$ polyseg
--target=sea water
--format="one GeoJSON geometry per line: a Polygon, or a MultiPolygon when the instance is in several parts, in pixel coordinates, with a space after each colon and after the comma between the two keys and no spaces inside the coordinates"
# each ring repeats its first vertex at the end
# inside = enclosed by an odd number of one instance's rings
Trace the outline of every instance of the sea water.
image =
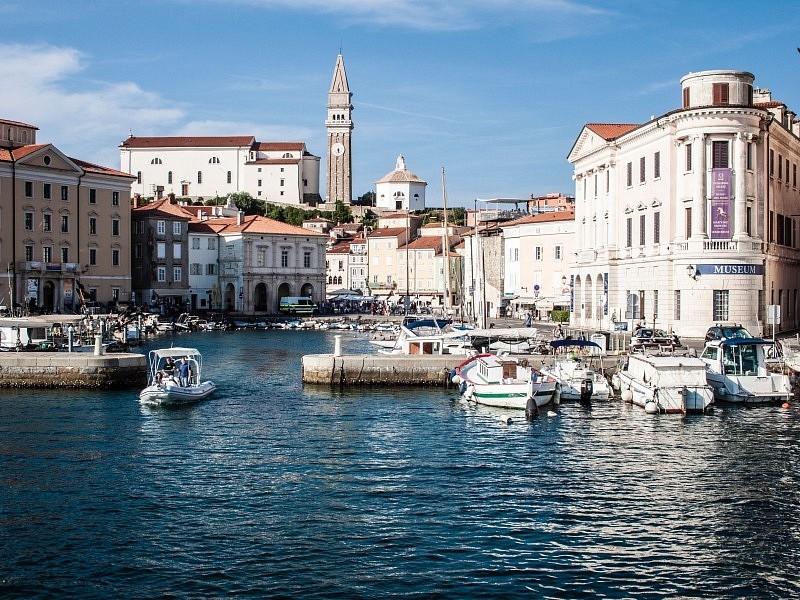
{"type": "MultiPolygon", "coordinates": [[[[218,396],[185,408],[163,409],[140,406],[137,389],[123,392],[7,390],[0,392],[0,596],[26,598],[224,598],[376,598],[525,598],[796,597],[800,591],[800,494],[798,470],[799,407],[718,408],[703,416],[651,415],[614,399],[586,407],[570,402],[529,422],[521,412],[493,410],[464,403],[452,388],[336,388],[303,386],[300,373],[303,354],[333,352],[334,332],[241,331],[165,335],[152,342],[152,347],[195,346],[204,353],[204,375],[219,384],[218,396]]],[[[372,351],[362,333],[340,333],[345,353],[372,351]]]]}

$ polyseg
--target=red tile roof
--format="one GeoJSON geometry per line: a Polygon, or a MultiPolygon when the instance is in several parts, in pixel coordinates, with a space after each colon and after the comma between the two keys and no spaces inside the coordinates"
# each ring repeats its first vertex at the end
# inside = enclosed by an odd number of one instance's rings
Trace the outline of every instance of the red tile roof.
{"type": "Polygon", "coordinates": [[[178,147],[182,148],[193,147],[251,147],[255,141],[254,136],[196,136],[192,137],[188,136],[172,137],[137,137],[131,136],[120,144],[120,147],[127,148],[161,148],[178,147]]]}
{"type": "Polygon", "coordinates": [[[33,125],[21,122],[13,121],[12,120],[0,119],[0,124],[5,124],[10,125],[21,126],[38,130],[39,128],[33,125]]]}
{"type": "Polygon", "coordinates": [[[246,233],[275,234],[288,235],[297,235],[327,238],[327,235],[311,230],[272,219],[257,215],[244,216],[243,223],[239,225],[236,218],[226,219],[217,219],[214,221],[231,221],[221,232],[225,233],[239,232],[246,233]]]}
{"type": "Polygon", "coordinates": [[[529,215],[504,223],[499,226],[503,227],[534,223],[541,223],[567,221],[574,221],[575,217],[574,211],[570,210],[547,212],[534,215],[529,215]]]}
{"type": "Polygon", "coordinates": [[[146,205],[131,209],[132,216],[166,216],[174,218],[191,219],[192,215],[187,212],[180,205],[171,203],[168,196],[159,200],[153,201],[146,205]]]}
{"type": "Polygon", "coordinates": [[[271,151],[302,151],[304,148],[304,143],[300,142],[255,142],[253,149],[266,152],[271,151]]]}
{"type": "Polygon", "coordinates": [[[590,123],[585,126],[608,141],[616,139],[625,134],[639,127],[639,124],[612,124],[590,123]]]}
{"type": "Polygon", "coordinates": [[[400,227],[398,228],[386,228],[374,229],[369,235],[370,238],[381,237],[395,237],[400,235],[406,232],[406,227],[400,227]]]}

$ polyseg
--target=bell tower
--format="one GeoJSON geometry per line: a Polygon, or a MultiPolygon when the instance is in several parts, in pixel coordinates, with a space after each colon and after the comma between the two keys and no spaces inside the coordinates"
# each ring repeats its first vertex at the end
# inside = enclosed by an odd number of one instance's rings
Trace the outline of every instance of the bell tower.
{"type": "Polygon", "coordinates": [[[351,103],[352,94],[349,89],[342,54],[337,57],[328,98],[326,124],[328,141],[327,148],[327,191],[325,202],[332,204],[339,201],[349,205],[352,199],[351,158],[351,133],[353,128],[352,115],[353,107],[351,103]]]}

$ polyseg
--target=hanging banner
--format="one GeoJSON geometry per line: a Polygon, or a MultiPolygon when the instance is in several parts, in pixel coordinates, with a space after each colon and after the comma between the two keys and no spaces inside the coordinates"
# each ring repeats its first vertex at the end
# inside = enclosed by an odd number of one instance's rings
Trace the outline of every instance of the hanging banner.
{"type": "Polygon", "coordinates": [[[38,278],[27,278],[27,295],[26,297],[30,300],[34,300],[34,302],[38,303],[39,291],[39,282],[38,278]]]}
{"type": "Polygon", "coordinates": [[[712,172],[711,209],[712,213],[711,218],[711,239],[727,239],[731,238],[730,229],[731,187],[731,173],[730,169],[724,168],[714,168],[712,172]]]}

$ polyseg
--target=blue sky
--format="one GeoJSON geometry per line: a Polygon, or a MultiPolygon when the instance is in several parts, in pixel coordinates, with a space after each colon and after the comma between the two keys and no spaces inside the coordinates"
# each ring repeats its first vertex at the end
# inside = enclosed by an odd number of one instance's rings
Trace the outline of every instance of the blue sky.
{"type": "Polygon", "coordinates": [[[800,12],[795,1],[751,1],[407,0],[4,0],[0,5],[0,117],[38,125],[40,142],[51,142],[71,156],[119,169],[118,145],[129,135],[254,135],[259,141],[304,141],[310,151],[323,159],[320,188],[324,195],[325,105],[337,54],[342,51],[353,96],[353,190],[355,197],[373,189],[375,181],[393,169],[398,154],[403,154],[409,169],[428,182],[427,206],[442,206],[441,169],[446,171],[448,206],[472,206],[475,198],[518,197],[554,192],[575,193],[567,156],[584,123],[640,123],[680,106],[680,78],[689,72],[713,69],[744,69],[755,74],[755,83],[800,113],[800,12]]]}

